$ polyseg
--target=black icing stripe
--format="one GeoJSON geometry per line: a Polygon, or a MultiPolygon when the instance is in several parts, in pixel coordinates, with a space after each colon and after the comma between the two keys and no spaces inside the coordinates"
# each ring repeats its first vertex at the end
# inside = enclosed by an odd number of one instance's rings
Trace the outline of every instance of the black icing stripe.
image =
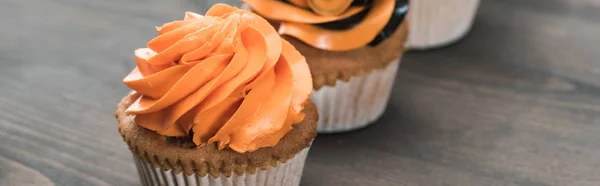
{"type": "Polygon", "coordinates": [[[367,8],[362,11],[356,14],[349,17],[331,22],[315,24],[314,25],[324,29],[333,30],[347,30],[352,28],[359,24],[365,18],[368,13],[370,9],[371,8],[367,8]]]}
{"type": "Polygon", "coordinates": [[[345,30],[350,29],[354,27],[360,23],[366,16],[370,10],[372,4],[372,0],[357,0],[353,1],[352,6],[362,6],[366,7],[364,10],[356,14],[346,18],[330,22],[316,24],[314,25],[324,29],[335,30],[345,30]]]}
{"type": "MultiPolygon", "coordinates": [[[[368,2],[369,3],[372,2],[370,1],[372,0],[354,0],[351,4],[351,6],[366,6],[368,2]]],[[[281,1],[285,2],[289,4],[293,4],[288,1],[290,0],[283,0],[281,1]]]]}
{"type": "Polygon", "coordinates": [[[370,6],[371,2],[373,1],[371,0],[354,0],[351,5],[352,6],[370,6]]]}
{"type": "Polygon", "coordinates": [[[386,39],[392,36],[398,27],[400,26],[408,12],[409,6],[408,0],[396,0],[395,2],[395,6],[394,11],[392,14],[392,16],[384,28],[378,34],[369,44],[371,46],[375,46],[379,44],[386,39]]]}
{"type": "MultiPolygon", "coordinates": [[[[409,0],[395,0],[394,10],[390,19],[384,27],[377,35],[369,44],[369,46],[375,46],[379,44],[386,39],[392,36],[393,34],[403,21],[408,11],[409,0]]],[[[316,24],[314,25],[324,29],[335,30],[347,30],[352,28],[359,24],[366,16],[370,10],[372,5],[372,0],[354,0],[351,6],[363,6],[367,7],[365,10],[347,18],[331,22],[316,24]]],[[[284,2],[289,3],[287,0],[283,0],[284,2]]]]}

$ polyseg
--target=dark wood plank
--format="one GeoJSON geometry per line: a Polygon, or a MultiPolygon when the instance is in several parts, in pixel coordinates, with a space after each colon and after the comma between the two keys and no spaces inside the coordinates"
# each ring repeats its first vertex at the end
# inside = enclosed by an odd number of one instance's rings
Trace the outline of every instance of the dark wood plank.
{"type": "Polygon", "coordinates": [[[22,165],[17,162],[4,158],[0,155],[0,185],[12,185],[16,186],[21,185],[49,185],[53,184],[49,179],[35,170],[22,165]]]}
{"type": "MultiPolygon", "coordinates": [[[[483,0],[472,31],[465,39],[453,46],[431,51],[409,53],[404,57],[390,103],[383,118],[374,125],[351,133],[319,136],[311,150],[302,181],[303,185],[589,185],[600,185],[600,82],[600,55],[596,46],[600,41],[600,1],[596,0],[483,0]]],[[[95,1],[65,0],[5,0],[0,2],[0,80],[0,185],[139,185],[129,151],[118,135],[112,114],[116,103],[128,90],[119,81],[134,66],[132,52],[154,36],[153,26],[181,17],[185,10],[202,12],[215,1],[185,0],[174,1],[154,0],[117,0],[95,1]]],[[[237,4],[238,0],[229,0],[225,2],[237,4]]]]}

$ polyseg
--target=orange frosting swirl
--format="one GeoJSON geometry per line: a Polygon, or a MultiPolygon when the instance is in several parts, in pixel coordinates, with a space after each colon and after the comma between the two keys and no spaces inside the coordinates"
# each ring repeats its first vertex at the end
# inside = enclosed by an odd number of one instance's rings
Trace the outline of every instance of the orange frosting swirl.
{"type": "Polygon", "coordinates": [[[325,23],[340,20],[357,14],[365,9],[361,6],[350,6],[353,0],[339,0],[335,1],[327,0],[289,0],[291,3],[286,3],[279,0],[242,0],[252,8],[252,10],[269,19],[280,21],[279,33],[283,35],[290,35],[316,48],[332,51],[345,51],[363,47],[373,40],[377,35],[385,26],[391,17],[394,10],[394,0],[373,0],[372,6],[367,14],[359,24],[348,30],[332,30],[324,29],[312,24],[325,23]]]}
{"type": "Polygon", "coordinates": [[[125,85],[143,95],[126,110],[127,114],[134,114],[136,123],[165,136],[180,136],[193,135],[193,142],[200,146],[217,141],[219,148],[228,147],[240,153],[276,145],[285,134],[292,129],[292,125],[303,120],[303,104],[308,98],[312,90],[311,74],[304,58],[291,44],[281,38],[272,26],[258,15],[223,4],[217,4],[208,10],[205,17],[188,11],[183,20],[167,23],[157,29],[159,35],[148,43],[148,48],[137,49],[135,53],[137,67],[123,79],[125,85]]]}

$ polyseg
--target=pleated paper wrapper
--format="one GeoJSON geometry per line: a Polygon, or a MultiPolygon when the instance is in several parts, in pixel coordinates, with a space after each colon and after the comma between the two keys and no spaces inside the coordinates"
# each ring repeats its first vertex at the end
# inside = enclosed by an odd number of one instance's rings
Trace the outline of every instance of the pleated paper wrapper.
{"type": "Polygon", "coordinates": [[[349,131],[367,126],[378,119],[384,112],[388,102],[400,61],[400,59],[397,59],[392,62],[382,69],[375,69],[369,73],[365,73],[359,76],[352,76],[347,82],[337,79],[335,86],[324,86],[317,90],[312,91],[311,99],[316,106],[319,114],[319,118],[317,126],[317,132],[322,133],[332,133],[349,131]]]}
{"type": "Polygon", "coordinates": [[[409,38],[407,42],[407,48],[415,50],[420,50],[444,46],[452,43],[462,38],[470,29],[479,5],[480,0],[417,0],[410,1],[408,17],[409,27],[409,38]]]}
{"type": "Polygon", "coordinates": [[[185,175],[184,172],[176,174],[171,170],[164,170],[159,167],[155,167],[150,163],[148,163],[134,154],[134,159],[142,185],[147,186],[295,186],[299,185],[306,157],[310,147],[307,147],[291,159],[274,167],[270,166],[265,169],[258,169],[254,174],[246,173],[239,175],[237,173],[233,173],[228,177],[223,174],[217,177],[214,177],[209,174],[201,176],[196,173],[189,175],[185,175]]]}

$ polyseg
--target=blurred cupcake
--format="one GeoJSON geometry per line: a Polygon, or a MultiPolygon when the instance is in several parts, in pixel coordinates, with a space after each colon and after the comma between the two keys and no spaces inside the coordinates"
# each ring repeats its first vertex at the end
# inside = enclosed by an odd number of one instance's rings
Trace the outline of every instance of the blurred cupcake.
{"type": "Polygon", "coordinates": [[[288,40],[305,56],[312,73],[314,92],[311,97],[319,112],[318,132],[329,133],[347,131],[363,127],[377,120],[382,114],[387,104],[404,48],[408,28],[404,18],[408,8],[408,0],[341,0],[337,1],[319,0],[243,0],[253,11],[269,20],[278,30],[281,35],[288,40]]]}
{"type": "Polygon", "coordinates": [[[408,16],[408,20],[410,25],[409,38],[407,44],[408,49],[425,49],[443,46],[453,43],[463,37],[470,29],[479,4],[479,0],[412,0],[410,6],[410,12],[408,16]]]}
{"type": "Polygon", "coordinates": [[[289,43],[281,38],[268,22],[255,14],[222,4],[216,4],[203,16],[188,12],[183,20],[167,23],[157,29],[159,35],[148,43],[148,48],[142,48],[135,51],[137,67],[122,81],[134,91],[118,104],[116,114],[119,125],[119,131],[131,150],[143,185],[207,185],[211,186],[232,185],[242,186],[251,185],[298,185],[308,150],[316,134],[317,111],[309,99],[312,89],[312,80],[308,66],[303,56],[289,43]]]}

